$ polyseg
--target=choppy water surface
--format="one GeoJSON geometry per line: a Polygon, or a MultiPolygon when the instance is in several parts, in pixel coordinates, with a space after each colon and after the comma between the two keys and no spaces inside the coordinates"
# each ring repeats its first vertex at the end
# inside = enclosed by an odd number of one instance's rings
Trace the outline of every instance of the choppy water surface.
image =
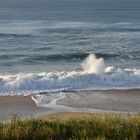
{"type": "Polygon", "coordinates": [[[116,9],[111,9],[108,5],[103,5],[92,7],[93,2],[89,0],[86,4],[83,0],[80,7],[77,2],[72,1],[63,5],[62,3],[56,4],[53,0],[52,7],[46,8],[45,7],[36,9],[35,7],[29,8],[0,8],[0,94],[25,94],[37,93],[41,91],[79,90],[123,88],[140,88],[140,11],[138,6],[139,2],[135,0],[133,4],[128,0],[127,4],[118,4],[116,9]],[[89,54],[95,54],[96,56],[89,54]]]}

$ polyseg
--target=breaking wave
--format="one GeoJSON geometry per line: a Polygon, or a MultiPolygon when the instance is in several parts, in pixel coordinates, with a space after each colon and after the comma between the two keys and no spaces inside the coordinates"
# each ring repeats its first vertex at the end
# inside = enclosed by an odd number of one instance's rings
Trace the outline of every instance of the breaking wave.
{"type": "Polygon", "coordinates": [[[129,88],[127,89],[134,88],[140,88],[140,69],[125,69],[115,68],[112,66],[106,66],[103,58],[96,58],[95,54],[91,54],[82,62],[82,66],[83,70],[79,71],[68,71],[54,72],[32,73],[21,73],[13,75],[1,75],[0,78],[0,94],[3,95],[8,95],[6,94],[15,95],[27,95],[42,92],[47,92],[66,91],[89,90],[95,90],[100,89],[98,90],[109,89],[120,89],[129,88]]]}

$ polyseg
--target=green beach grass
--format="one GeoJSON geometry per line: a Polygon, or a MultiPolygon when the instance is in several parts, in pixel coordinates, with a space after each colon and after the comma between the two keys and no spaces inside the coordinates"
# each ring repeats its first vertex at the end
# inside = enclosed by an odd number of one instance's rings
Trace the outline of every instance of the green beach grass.
{"type": "Polygon", "coordinates": [[[111,114],[93,113],[85,115],[78,115],[81,117],[73,117],[73,114],[72,116],[65,119],[63,119],[63,115],[62,114],[62,119],[60,118],[61,114],[60,112],[59,117],[56,116],[58,115],[47,116],[49,117],[39,119],[21,120],[15,114],[9,122],[1,123],[0,126],[0,140],[140,140],[140,115],[123,115],[111,114]]]}

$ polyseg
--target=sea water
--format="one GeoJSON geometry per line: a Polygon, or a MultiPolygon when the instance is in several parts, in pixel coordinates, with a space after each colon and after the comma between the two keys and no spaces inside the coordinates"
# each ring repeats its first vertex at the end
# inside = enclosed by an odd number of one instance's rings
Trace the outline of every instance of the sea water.
{"type": "Polygon", "coordinates": [[[140,4],[139,0],[105,0],[47,0],[39,2],[35,1],[30,4],[25,1],[25,3],[17,4],[8,7],[0,6],[0,95],[25,95],[36,94],[42,92],[76,91],[85,90],[121,89],[140,88],[140,4]]]}

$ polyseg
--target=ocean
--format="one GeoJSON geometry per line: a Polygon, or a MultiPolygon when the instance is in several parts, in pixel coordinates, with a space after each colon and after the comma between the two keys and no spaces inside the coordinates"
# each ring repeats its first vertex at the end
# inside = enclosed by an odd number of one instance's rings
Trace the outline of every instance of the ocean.
{"type": "Polygon", "coordinates": [[[84,0],[52,1],[48,0],[46,5],[32,6],[29,7],[24,5],[19,8],[16,7],[0,8],[0,95],[31,95],[41,93],[51,93],[55,94],[57,100],[64,98],[63,93],[68,94],[68,92],[95,90],[122,89],[140,89],[140,7],[139,9],[140,2],[137,0],[126,0],[121,1],[109,0],[105,1],[89,0],[84,0]]]}

